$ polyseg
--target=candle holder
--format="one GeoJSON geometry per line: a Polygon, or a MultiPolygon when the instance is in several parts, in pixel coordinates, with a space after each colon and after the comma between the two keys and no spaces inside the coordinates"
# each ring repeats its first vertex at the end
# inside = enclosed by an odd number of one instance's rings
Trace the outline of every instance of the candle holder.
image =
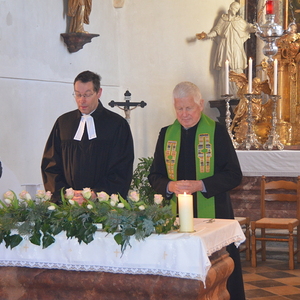
{"type": "Polygon", "coordinates": [[[267,14],[265,15],[266,21],[266,23],[260,26],[258,23],[255,24],[257,28],[256,35],[258,37],[261,39],[265,42],[265,46],[263,48],[263,54],[268,57],[268,61],[270,64],[273,60],[273,56],[278,52],[278,48],[275,41],[283,35],[283,30],[281,26],[276,23],[275,24],[274,18],[275,20],[275,15],[273,14],[267,14]]]}
{"type": "Polygon", "coordinates": [[[276,130],[277,122],[277,105],[278,99],[282,98],[278,95],[270,95],[270,99],[271,98],[273,102],[272,121],[272,125],[269,136],[267,140],[264,144],[263,147],[263,149],[267,150],[271,150],[275,149],[282,150],[284,149],[284,145],[280,142],[279,137],[276,130]]]}
{"type": "Polygon", "coordinates": [[[232,122],[230,108],[230,101],[233,97],[233,95],[229,94],[221,95],[221,97],[225,99],[226,105],[226,116],[225,121],[227,130],[230,137],[233,145],[235,149],[237,149],[239,145],[236,141],[233,134],[231,129],[230,128],[232,122]]]}
{"type": "Polygon", "coordinates": [[[260,142],[258,141],[257,136],[253,129],[253,124],[252,105],[252,99],[260,97],[260,95],[256,94],[245,94],[246,99],[247,97],[248,102],[247,121],[248,124],[246,137],[245,139],[240,145],[239,149],[244,150],[249,150],[254,149],[256,150],[263,147],[262,146],[260,142]]]}

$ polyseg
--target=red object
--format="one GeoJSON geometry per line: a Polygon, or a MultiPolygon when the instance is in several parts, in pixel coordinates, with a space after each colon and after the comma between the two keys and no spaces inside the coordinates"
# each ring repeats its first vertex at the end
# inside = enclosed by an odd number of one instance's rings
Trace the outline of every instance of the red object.
{"type": "Polygon", "coordinates": [[[273,0],[270,0],[266,1],[266,14],[274,14],[274,2],[273,0]]]}

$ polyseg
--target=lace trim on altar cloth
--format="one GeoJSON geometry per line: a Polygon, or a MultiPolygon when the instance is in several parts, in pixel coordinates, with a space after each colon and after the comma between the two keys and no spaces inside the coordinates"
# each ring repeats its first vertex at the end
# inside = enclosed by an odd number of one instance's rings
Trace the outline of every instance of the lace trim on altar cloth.
{"type": "Polygon", "coordinates": [[[245,240],[246,239],[241,240],[241,236],[240,235],[236,235],[219,244],[217,244],[213,247],[211,248],[207,251],[207,255],[210,256],[215,252],[216,252],[229,245],[233,243],[234,243],[237,248],[241,245],[240,244],[244,242],[245,240]]]}
{"type": "MultiPolygon", "coordinates": [[[[72,271],[84,271],[103,272],[123,274],[150,275],[159,275],[163,276],[180,278],[198,280],[205,282],[206,276],[194,273],[180,272],[176,271],[156,269],[136,268],[107,267],[94,265],[86,265],[66,264],[48,263],[36,262],[14,261],[0,261],[0,266],[9,267],[22,267],[48,269],[56,269],[72,271]]],[[[206,266],[206,274],[211,266],[206,266]]]]}

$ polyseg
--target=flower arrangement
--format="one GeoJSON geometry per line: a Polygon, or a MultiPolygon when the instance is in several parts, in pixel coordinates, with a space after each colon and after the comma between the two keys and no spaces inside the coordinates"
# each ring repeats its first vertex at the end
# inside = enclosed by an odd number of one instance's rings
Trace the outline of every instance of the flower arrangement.
{"type": "Polygon", "coordinates": [[[98,230],[98,224],[102,224],[102,230],[106,232],[114,235],[114,239],[121,247],[122,254],[128,245],[130,247],[130,239],[133,237],[140,241],[154,233],[161,234],[178,229],[178,225],[175,222],[176,216],[172,215],[171,206],[163,206],[163,197],[160,195],[154,195],[153,204],[149,204],[144,199],[140,199],[140,195],[135,191],[130,191],[127,200],[116,194],[109,195],[105,192],[93,193],[90,188],[85,188],[80,192],[83,198],[82,203],[74,200],[78,192],[71,189],[61,190],[62,205],[57,205],[51,202],[51,193],[39,190],[33,200],[27,191],[22,191],[19,196],[19,199],[13,191],[9,191],[4,194],[4,200],[0,202],[1,206],[0,211],[0,243],[5,242],[5,247],[15,247],[23,240],[24,236],[28,236],[29,241],[34,244],[46,248],[50,245],[55,242],[55,236],[65,230],[67,238],[76,238],[79,243],[83,242],[87,244],[93,241],[96,230],[98,230]]]}

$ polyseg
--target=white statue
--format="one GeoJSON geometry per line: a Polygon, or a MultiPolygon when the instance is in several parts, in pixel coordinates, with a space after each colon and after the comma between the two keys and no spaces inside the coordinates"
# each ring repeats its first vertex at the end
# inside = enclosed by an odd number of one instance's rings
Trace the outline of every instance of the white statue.
{"type": "MultiPolygon", "coordinates": [[[[219,84],[220,94],[224,94],[225,62],[227,59],[231,70],[237,73],[243,73],[243,70],[247,68],[247,59],[244,47],[245,41],[250,38],[250,33],[255,32],[256,28],[253,24],[247,23],[241,16],[237,15],[241,5],[237,2],[232,2],[229,7],[228,14],[223,14],[213,29],[207,34],[203,32],[195,35],[199,40],[204,39],[210,39],[219,37],[218,44],[214,59],[213,68],[219,71],[219,84]]],[[[230,89],[230,93],[236,94],[235,86],[231,82],[230,89]]]]}

